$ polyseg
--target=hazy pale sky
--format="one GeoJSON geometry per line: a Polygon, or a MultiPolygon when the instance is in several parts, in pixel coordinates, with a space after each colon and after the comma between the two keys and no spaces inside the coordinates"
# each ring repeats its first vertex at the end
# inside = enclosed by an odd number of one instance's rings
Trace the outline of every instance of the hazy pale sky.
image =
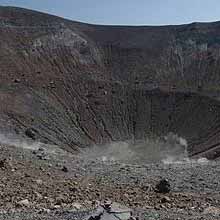
{"type": "Polygon", "coordinates": [[[176,24],[188,23],[196,21],[215,21],[220,20],[220,0],[0,0],[0,5],[7,5],[27,8],[45,12],[74,20],[90,23],[101,24],[138,25],[153,25],[176,24]]]}

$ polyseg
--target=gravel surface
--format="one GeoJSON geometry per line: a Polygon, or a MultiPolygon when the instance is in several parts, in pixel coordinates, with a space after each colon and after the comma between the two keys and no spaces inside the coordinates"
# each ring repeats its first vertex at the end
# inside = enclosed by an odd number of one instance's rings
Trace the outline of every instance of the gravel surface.
{"type": "Polygon", "coordinates": [[[56,146],[49,146],[43,145],[35,149],[26,149],[7,146],[0,146],[0,165],[0,219],[55,219],[71,219],[82,220],[95,210],[99,203],[107,199],[124,205],[127,207],[132,208],[135,216],[142,220],[149,219],[220,219],[220,170],[219,161],[200,161],[196,160],[169,164],[157,163],[153,164],[133,163],[126,161],[116,161],[104,160],[100,157],[88,157],[87,153],[80,154],[75,156],[58,149],[56,146]],[[167,179],[171,186],[171,192],[164,194],[155,192],[155,186],[163,178],[167,179]]]}

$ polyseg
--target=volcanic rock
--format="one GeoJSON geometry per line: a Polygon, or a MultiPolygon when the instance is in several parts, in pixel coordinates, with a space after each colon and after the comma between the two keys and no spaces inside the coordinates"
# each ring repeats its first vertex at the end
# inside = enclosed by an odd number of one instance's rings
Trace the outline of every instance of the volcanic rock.
{"type": "Polygon", "coordinates": [[[23,199],[25,200],[22,200],[18,202],[17,203],[18,208],[19,207],[23,207],[23,206],[27,207],[30,206],[30,203],[28,199],[23,199]]]}
{"type": "Polygon", "coordinates": [[[170,192],[171,190],[171,186],[168,180],[166,179],[162,179],[162,181],[161,179],[157,185],[156,184],[155,190],[156,192],[165,194],[170,192]]]}
{"type": "Polygon", "coordinates": [[[37,131],[36,130],[32,128],[27,128],[29,129],[26,129],[25,133],[27,137],[32,138],[30,139],[36,140],[36,133],[37,131]]]}
{"type": "Polygon", "coordinates": [[[109,202],[105,202],[102,206],[98,207],[94,214],[87,218],[89,220],[130,220],[132,216],[132,214],[131,216],[132,210],[127,208],[127,207],[122,206],[121,204],[109,202]]]}
{"type": "Polygon", "coordinates": [[[63,172],[68,172],[69,171],[67,167],[65,166],[63,166],[62,169],[63,172]]]}

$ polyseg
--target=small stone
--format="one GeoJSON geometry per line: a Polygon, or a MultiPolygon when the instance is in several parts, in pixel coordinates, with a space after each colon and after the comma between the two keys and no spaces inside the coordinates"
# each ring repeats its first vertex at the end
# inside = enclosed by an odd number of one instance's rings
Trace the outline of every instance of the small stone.
{"type": "Polygon", "coordinates": [[[146,209],[153,209],[153,207],[151,206],[146,205],[145,208],[146,209]]]}
{"type": "Polygon", "coordinates": [[[161,203],[167,203],[171,202],[171,200],[168,196],[164,196],[161,200],[161,203]]]}
{"type": "Polygon", "coordinates": [[[40,166],[39,168],[41,171],[45,171],[45,169],[44,168],[40,166]]]}
{"type": "Polygon", "coordinates": [[[79,210],[82,208],[82,205],[78,203],[73,203],[72,206],[74,209],[79,210]]]}
{"type": "Polygon", "coordinates": [[[112,202],[109,200],[105,200],[103,205],[102,205],[105,210],[110,211],[111,209],[112,202]]]}
{"type": "Polygon", "coordinates": [[[38,149],[39,152],[44,152],[44,148],[40,147],[38,149]]]}
{"type": "Polygon", "coordinates": [[[48,214],[52,211],[50,209],[43,208],[38,212],[39,214],[46,213],[48,214]]]}
{"type": "Polygon", "coordinates": [[[64,199],[61,195],[59,198],[58,196],[55,200],[55,202],[56,200],[55,205],[60,205],[60,207],[63,203],[64,199]]]}
{"type": "Polygon", "coordinates": [[[21,80],[17,78],[18,79],[14,79],[14,83],[20,83],[21,81],[21,80]]]}
{"type": "Polygon", "coordinates": [[[26,136],[34,140],[36,140],[36,136],[37,130],[33,128],[28,128],[27,130],[26,128],[25,134],[26,136]]]}
{"type": "Polygon", "coordinates": [[[35,181],[38,185],[42,185],[43,183],[44,182],[40,179],[38,179],[35,181]]]}
{"type": "Polygon", "coordinates": [[[23,206],[27,207],[30,206],[30,203],[28,199],[23,199],[25,200],[22,200],[16,203],[18,204],[15,204],[19,207],[23,207],[23,206]]]}
{"type": "Polygon", "coordinates": [[[43,197],[40,193],[36,192],[33,193],[35,194],[37,199],[42,199],[43,197]]]}
{"type": "Polygon", "coordinates": [[[24,175],[25,178],[31,177],[30,174],[26,173],[24,175]]]}
{"type": "Polygon", "coordinates": [[[71,186],[70,188],[69,186],[69,190],[72,192],[77,192],[77,188],[73,186],[71,186]]]}
{"type": "Polygon", "coordinates": [[[65,166],[63,166],[62,169],[63,172],[68,172],[68,168],[65,166]]]}
{"type": "Polygon", "coordinates": [[[12,170],[12,166],[11,161],[10,159],[2,159],[4,160],[0,160],[0,168],[2,169],[6,169],[11,168],[12,170]]]}
{"type": "Polygon", "coordinates": [[[60,209],[62,207],[59,205],[54,205],[53,208],[56,209],[60,209]]]}

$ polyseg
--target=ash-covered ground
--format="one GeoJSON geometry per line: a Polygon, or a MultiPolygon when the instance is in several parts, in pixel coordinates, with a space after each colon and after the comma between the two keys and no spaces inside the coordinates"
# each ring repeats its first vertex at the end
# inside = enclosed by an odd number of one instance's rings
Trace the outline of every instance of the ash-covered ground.
{"type": "MultiPolygon", "coordinates": [[[[151,219],[207,219],[220,219],[220,161],[209,161],[203,158],[189,159],[186,153],[187,143],[182,139],[176,136],[168,137],[163,140],[151,141],[136,143],[129,142],[113,143],[107,146],[96,146],[74,155],[63,151],[56,146],[50,146],[39,143],[13,142],[13,146],[2,144],[0,148],[0,219],[17,219],[21,220],[42,219],[65,220],[69,219],[86,220],[99,204],[105,200],[111,200],[132,209],[136,219],[144,220],[151,219]],[[171,191],[165,194],[156,192],[155,187],[162,178],[167,178],[170,184],[171,191]]],[[[5,137],[4,142],[7,142],[5,137]]]]}

